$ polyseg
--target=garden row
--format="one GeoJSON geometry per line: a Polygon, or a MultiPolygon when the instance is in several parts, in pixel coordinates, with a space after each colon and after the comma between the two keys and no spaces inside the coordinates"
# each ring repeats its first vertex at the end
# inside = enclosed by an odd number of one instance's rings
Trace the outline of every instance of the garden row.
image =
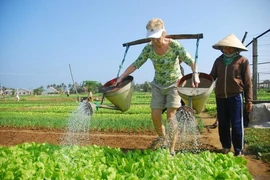
{"type": "Polygon", "coordinates": [[[138,150],[132,152],[130,151],[124,153],[119,149],[115,148],[91,146],[59,146],[47,144],[26,143],[7,148],[5,147],[0,147],[0,179],[90,179],[106,179],[110,180],[117,179],[129,180],[150,179],[156,180],[161,179],[202,179],[200,180],[221,179],[251,180],[252,178],[246,166],[247,162],[243,157],[234,157],[232,153],[226,155],[213,153],[205,151],[198,154],[186,153],[178,153],[174,158],[170,155],[168,150],[160,149],[155,151],[149,150],[140,151],[138,150]]]}

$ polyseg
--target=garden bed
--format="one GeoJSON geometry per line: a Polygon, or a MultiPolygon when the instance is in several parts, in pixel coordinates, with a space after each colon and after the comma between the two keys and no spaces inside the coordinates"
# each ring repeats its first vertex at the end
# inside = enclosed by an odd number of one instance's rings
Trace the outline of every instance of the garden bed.
{"type": "MultiPolygon", "coordinates": [[[[112,148],[120,148],[124,151],[131,150],[141,150],[148,149],[152,142],[157,136],[154,132],[141,131],[133,132],[124,132],[124,131],[116,133],[107,131],[91,131],[89,135],[90,140],[81,144],[82,145],[89,145],[108,146],[112,148]]],[[[12,146],[23,143],[27,142],[31,143],[33,142],[42,143],[46,142],[50,144],[54,144],[57,145],[61,144],[62,139],[65,134],[64,130],[50,128],[16,128],[0,127],[0,146],[12,146]]],[[[220,153],[221,147],[219,140],[217,129],[207,128],[216,120],[205,113],[201,113],[200,116],[206,128],[202,134],[198,138],[199,145],[199,149],[206,150],[213,152],[220,153]]],[[[248,164],[247,164],[249,171],[254,179],[264,180],[262,179],[270,179],[270,165],[259,160],[257,160],[255,156],[247,152],[243,158],[247,159],[248,164]]]]}

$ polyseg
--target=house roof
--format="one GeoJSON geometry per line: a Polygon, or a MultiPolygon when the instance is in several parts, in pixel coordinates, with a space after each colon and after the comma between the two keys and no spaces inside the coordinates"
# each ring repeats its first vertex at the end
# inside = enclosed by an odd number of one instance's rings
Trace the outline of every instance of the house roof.
{"type": "Polygon", "coordinates": [[[60,92],[53,87],[49,87],[43,92],[46,93],[57,93],[60,92]]]}

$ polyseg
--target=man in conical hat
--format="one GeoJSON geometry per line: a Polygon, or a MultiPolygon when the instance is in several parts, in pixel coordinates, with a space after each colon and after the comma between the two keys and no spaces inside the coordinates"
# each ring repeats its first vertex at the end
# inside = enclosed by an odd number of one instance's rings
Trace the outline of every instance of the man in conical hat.
{"type": "Polygon", "coordinates": [[[240,55],[240,51],[246,51],[248,50],[242,43],[234,34],[231,34],[226,37],[217,43],[213,45],[213,48],[221,51],[223,53],[215,60],[210,74],[216,81],[215,93],[216,99],[217,111],[218,127],[220,139],[223,149],[223,153],[227,153],[231,150],[231,146],[233,145],[234,151],[235,156],[243,155],[244,141],[243,109],[245,107],[247,112],[250,112],[252,108],[252,100],[253,100],[251,75],[249,63],[248,59],[240,55]],[[245,98],[246,105],[247,106],[243,107],[243,98],[245,98]],[[232,129],[232,134],[230,131],[230,126],[232,129]],[[244,93],[244,97],[242,96],[244,93]]]}
{"type": "Polygon", "coordinates": [[[221,50],[222,52],[222,48],[225,47],[233,47],[239,50],[238,51],[238,52],[243,51],[248,51],[248,50],[242,43],[234,34],[231,34],[229,35],[214,45],[213,46],[214,49],[221,50]]]}

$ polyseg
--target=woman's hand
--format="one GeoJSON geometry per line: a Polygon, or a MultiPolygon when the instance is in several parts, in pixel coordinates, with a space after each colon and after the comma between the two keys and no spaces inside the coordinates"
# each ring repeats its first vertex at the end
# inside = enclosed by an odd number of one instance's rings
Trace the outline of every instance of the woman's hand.
{"type": "Polygon", "coordinates": [[[112,86],[112,87],[116,87],[122,80],[121,76],[117,78],[115,82],[112,86]]]}
{"type": "Polygon", "coordinates": [[[132,64],[125,70],[125,71],[122,75],[117,78],[116,81],[112,86],[116,86],[123,81],[123,79],[136,70],[135,66],[132,64]]]}
{"type": "Polygon", "coordinates": [[[192,77],[192,86],[194,87],[198,87],[199,83],[200,83],[199,74],[198,72],[193,72],[192,77]]]}

